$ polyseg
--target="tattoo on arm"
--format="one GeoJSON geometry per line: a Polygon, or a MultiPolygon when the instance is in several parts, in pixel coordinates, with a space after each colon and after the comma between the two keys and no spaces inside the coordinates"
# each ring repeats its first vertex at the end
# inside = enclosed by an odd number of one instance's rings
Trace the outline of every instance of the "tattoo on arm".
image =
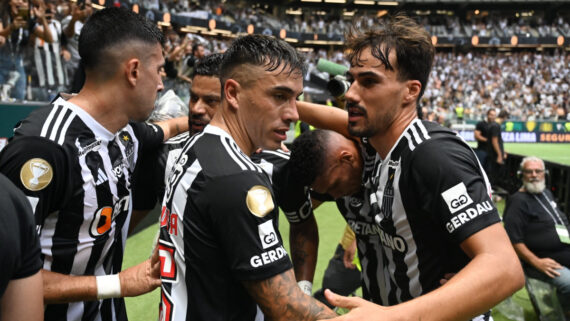
{"type": "Polygon", "coordinates": [[[295,279],[292,269],[265,280],[249,281],[243,281],[244,286],[248,292],[261,308],[267,320],[307,320],[328,319],[337,316],[333,311],[317,300],[304,294],[298,286],[295,279]]]}

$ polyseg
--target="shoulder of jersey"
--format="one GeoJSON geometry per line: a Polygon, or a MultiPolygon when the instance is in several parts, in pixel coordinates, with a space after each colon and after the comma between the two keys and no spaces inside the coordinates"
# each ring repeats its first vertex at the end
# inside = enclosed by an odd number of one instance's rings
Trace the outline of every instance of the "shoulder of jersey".
{"type": "Polygon", "coordinates": [[[209,134],[204,134],[197,139],[191,148],[192,150],[187,153],[192,154],[199,158],[201,167],[208,175],[215,176],[220,176],[231,175],[246,171],[254,172],[260,174],[264,171],[248,157],[241,152],[237,145],[233,141],[226,137],[209,134]]]}
{"type": "Polygon", "coordinates": [[[49,115],[52,110],[52,104],[47,104],[49,105],[44,105],[34,110],[24,119],[19,122],[14,129],[15,138],[20,135],[27,136],[39,136],[42,129],[42,127],[49,115]]]}
{"type": "Polygon", "coordinates": [[[43,137],[59,145],[64,145],[69,133],[84,129],[85,126],[74,110],[62,104],[50,104],[39,108],[35,110],[14,129],[14,138],[16,139],[21,136],[36,136],[43,137]],[[77,127],[78,122],[84,125],[77,127]]]}
{"type": "Polygon", "coordinates": [[[279,150],[274,151],[268,150],[263,150],[259,153],[255,153],[251,158],[254,162],[259,163],[263,160],[275,164],[281,164],[287,162],[290,158],[290,153],[279,150]]]}
{"type": "Polygon", "coordinates": [[[169,139],[165,142],[165,144],[170,145],[178,145],[181,147],[187,142],[190,137],[189,132],[185,132],[181,134],[180,134],[169,139]]]}

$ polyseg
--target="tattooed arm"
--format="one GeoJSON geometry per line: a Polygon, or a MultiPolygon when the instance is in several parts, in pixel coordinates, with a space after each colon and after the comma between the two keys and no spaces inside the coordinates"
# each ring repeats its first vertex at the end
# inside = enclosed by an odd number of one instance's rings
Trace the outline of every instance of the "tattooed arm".
{"type": "Polygon", "coordinates": [[[311,215],[307,220],[297,224],[290,224],[290,235],[289,239],[291,252],[291,258],[294,266],[295,276],[297,281],[306,280],[313,283],[313,279],[316,265],[319,239],[318,230],[314,215],[311,215]]]}
{"type": "Polygon", "coordinates": [[[280,274],[264,280],[248,281],[243,281],[243,285],[262,310],[266,320],[306,320],[329,319],[338,315],[323,304],[311,297],[303,293],[296,283],[295,277],[292,269],[280,274]]]}

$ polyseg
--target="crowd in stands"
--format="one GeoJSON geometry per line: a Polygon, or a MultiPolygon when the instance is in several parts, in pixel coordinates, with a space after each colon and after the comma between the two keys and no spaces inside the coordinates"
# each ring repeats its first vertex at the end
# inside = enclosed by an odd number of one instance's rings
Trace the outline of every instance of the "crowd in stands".
{"type": "Polygon", "coordinates": [[[466,54],[437,53],[429,84],[422,99],[422,105],[430,111],[449,116],[459,106],[464,109],[464,119],[482,120],[488,108],[505,109],[509,114],[511,119],[525,120],[566,120],[569,113],[570,56],[564,52],[557,52],[553,54],[536,52],[521,52],[488,54],[471,52],[466,54]]]}
{"type": "MultiPolygon", "coordinates": [[[[458,106],[463,109],[463,119],[481,120],[489,108],[506,109],[512,119],[527,120],[567,120],[569,115],[570,56],[563,51],[549,52],[528,51],[507,53],[483,53],[477,52],[461,53],[441,52],[437,53],[429,85],[421,102],[425,110],[434,117],[447,120],[454,118],[454,112],[458,106]]],[[[51,43],[31,33],[29,39],[16,43],[22,48],[16,51],[23,63],[24,68],[18,73],[20,84],[28,83],[24,99],[36,101],[51,100],[59,91],[76,91],[78,85],[74,75],[78,65],[78,53],[75,47],[82,23],[92,12],[88,9],[81,10],[75,3],[60,0],[33,0],[30,6],[42,9],[52,34],[51,43]]],[[[195,61],[208,54],[225,51],[231,39],[225,39],[182,33],[170,28],[165,30],[167,41],[165,48],[166,65],[164,78],[165,91],[172,88],[185,103],[189,98],[190,74],[195,61]]],[[[432,34],[440,36],[501,36],[529,32],[536,36],[570,35],[570,28],[563,18],[556,19],[552,24],[543,23],[538,26],[525,17],[516,21],[500,17],[473,18],[470,26],[453,16],[440,16],[435,19],[421,18],[423,24],[432,34]]],[[[263,27],[273,28],[281,24],[287,29],[299,32],[343,32],[349,24],[343,20],[328,19],[323,16],[314,16],[307,20],[299,16],[281,21],[268,15],[260,14],[253,9],[227,10],[219,2],[211,1],[200,3],[179,1],[174,5],[157,1],[143,1],[142,5],[161,10],[183,11],[188,10],[196,14],[224,16],[231,20],[263,27]]],[[[322,58],[348,66],[339,47],[332,51],[317,49],[305,53],[309,64],[309,71],[313,69],[318,59],[322,58]]],[[[15,98],[22,99],[22,89],[11,83],[8,74],[3,77],[0,100],[9,101],[15,98]]],[[[14,58],[9,49],[14,47],[15,36],[10,37],[0,37],[0,54],[3,60],[14,58]]],[[[19,0],[4,0],[2,23],[4,30],[13,20],[8,13],[11,4],[25,1],[19,0]]],[[[362,24],[372,24],[375,18],[364,16],[364,19],[355,19],[362,24]]],[[[41,26],[37,17],[28,21],[35,26],[41,26]]]]}

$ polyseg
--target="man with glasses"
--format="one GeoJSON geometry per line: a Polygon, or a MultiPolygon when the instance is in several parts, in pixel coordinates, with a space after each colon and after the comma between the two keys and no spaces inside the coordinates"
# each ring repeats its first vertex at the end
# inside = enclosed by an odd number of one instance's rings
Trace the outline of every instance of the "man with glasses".
{"type": "Polygon", "coordinates": [[[520,166],[520,173],[522,177],[523,185],[520,190],[511,196],[505,210],[504,219],[505,228],[522,263],[526,275],[552,284],[557,288],[560,301],[567,317],[570,316],[570,259],[570,240],[568,236],[568,221],[566,216],[559,210],[552,194],[545,186],[545,166],[543,161],[536,157],[530,156],[523,159],[520,166]]]}

